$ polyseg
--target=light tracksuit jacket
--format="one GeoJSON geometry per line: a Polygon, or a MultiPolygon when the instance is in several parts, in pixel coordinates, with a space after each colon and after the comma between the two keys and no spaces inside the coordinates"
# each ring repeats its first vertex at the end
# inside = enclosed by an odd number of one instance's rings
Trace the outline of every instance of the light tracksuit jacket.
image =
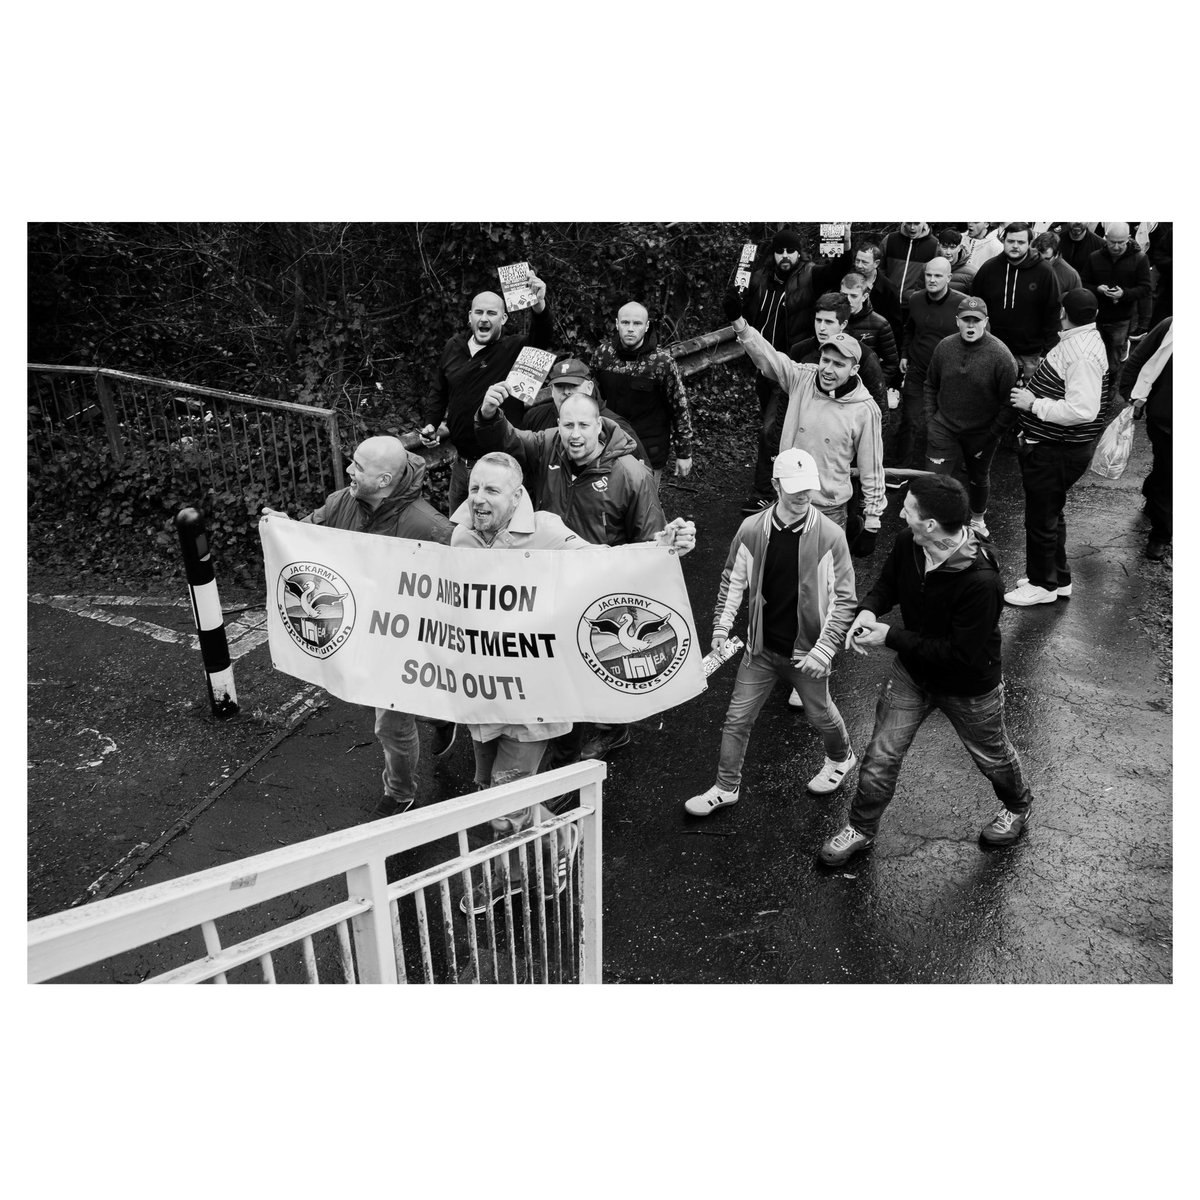
{"type": "MultiPolygon", "coordinates": [[[[855,576],[845,536],[840,526],[810,506],[797,551],[798,588],[797,631],[793,660],[810,655],[830,668],[854,617],[856,605],[855,576]]],[[[776,505],[745,519],[732,541],[722,574],[714,615],[714,636],[719,633],[729,636],[744,598],[749,595],[747,652],[758,655],[763,651],[762,596],[763,569],[776,505]]]]}

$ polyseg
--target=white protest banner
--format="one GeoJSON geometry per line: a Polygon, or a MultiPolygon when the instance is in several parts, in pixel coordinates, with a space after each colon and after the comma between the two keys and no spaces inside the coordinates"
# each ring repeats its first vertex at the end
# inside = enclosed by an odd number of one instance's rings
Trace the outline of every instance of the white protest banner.
{"type": "Polygon", "coordinates": [[[316,526],[265,516],[260,523],[266,572],[269,645],[275,667],[350,702],[465,723],[536,723],[570,720],[628,723],[676,706],[705,690],[702,655],[678,558],[672,551],[648,544],[568,550],[540,550],[460,548],[316,526]]]}

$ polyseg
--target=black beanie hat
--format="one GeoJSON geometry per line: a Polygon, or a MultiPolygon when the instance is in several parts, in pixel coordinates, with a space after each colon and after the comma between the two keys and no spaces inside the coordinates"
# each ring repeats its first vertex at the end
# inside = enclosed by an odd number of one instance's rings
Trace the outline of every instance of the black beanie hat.
{"type": "Polygon", "coordinates": [[[776,233],[772,242],[772,252],[802,251],[802,245],[798,234],[789,227],[785,227],[776,233]]]}

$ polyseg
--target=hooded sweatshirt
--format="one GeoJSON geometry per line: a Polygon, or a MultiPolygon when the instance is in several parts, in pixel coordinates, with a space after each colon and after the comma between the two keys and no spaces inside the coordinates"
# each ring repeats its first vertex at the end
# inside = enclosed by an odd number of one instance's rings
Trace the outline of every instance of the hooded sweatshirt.
{"type": "Polygon", "coordinates": [[[667,526],[651,471],[634,456],[634,441],[609,418],[603,418],[599,457],[579,471],[574,470],[557,430],[534,432],[515,429],[499,410],[490,420],[476,412],[475,436],[485,451],[500,450],[513,455],[524,468],[526,482],[538,510],[557,514],[572,531],[593,545],[619,545],[650,541],[667,526]]]}
{"type": "Polygon", "coordinates": [[[882,260],[879,268],[896,288],[903,304],[908,293],[923,285],[923,265],[939,255],[939,245],[937,237],[932,234],[927,223],[920,223],[916,235],[911,238],[899,231],[889,234],[882,243],[882,260]]]}
{"type": "Polygon", "coordinates": [[[951,275],[950,287],[966,291],[981,266],[1002,252],[1002,244],[997,235],[998,231],[992,230],[977,238],[963,233],[962,244],[966,251],[966,257],[959,262],[951,275]]]}
{"type": "Polygon", "coordinates": [[[329,495],[320,507],[301,520],[305,522],[333,528],[449,544],[453,527],[447,519],[424,500],[421,495],[426,466],[423,457],[405,450],[405,457],[389,495],[374,509],[356,496],[350,486],[329,495]]]}
{"type": "Polygon", "coordinates": [[[628,349],[616,334],[599,348],[592,363],[592,371],[598,380],[607,405],[613,414],[625,417],[636,431],[648,454],[651,468],[660,469],[666,466],[672,441],[678,458],[690,458],[692,451],[692,427],[687,398],[675,360],[667,350],[659,349],[656,334],[646,333],[640,346],[628,349]]]}
{"type": "Polygon", "coordinates": [[[763,375],[779,385],[789,395],[779,450],[797,446],[814,456],[821,482],[821,491],[813,493],[813,503],[824,509],[848,503],[852,494],[850,466],[857,459],[863,495],[863,511],[866,528],[877,530],[886,502],[884,480],[880,409],[857,375],[852,374],[839,395],[821,391],[817,365],[798,364],[769,345],[761,335],[748,324],[736,336],[763,375]]]}
{"type": "Polygon", "coordinates": [[[972,282],[971,293],[987,303],[990,331],[1003,342],[1015,356],[1044,355],[1058,343],[1061,307],[1057,278],[1048,263],[1031,251],[1015,264],[1004,253],[983,264],[972,282]]]}
{"type": "Polygon", "coordinates": [[[994,551],[968,530],[963,544],[934,569],[927,571],[924,550],[915,544],[911,529],[901,529],[875,583],[859,605],[858,611],[870,611],[879,619],[899,603],[904,628],[891,624],[884,643],[897,652],[902,665],[918,685],[934,693],[956,696],[978,696],[999,686],[1002,674],[999,617],[1003,609],[1004,586],[994,551]]]}

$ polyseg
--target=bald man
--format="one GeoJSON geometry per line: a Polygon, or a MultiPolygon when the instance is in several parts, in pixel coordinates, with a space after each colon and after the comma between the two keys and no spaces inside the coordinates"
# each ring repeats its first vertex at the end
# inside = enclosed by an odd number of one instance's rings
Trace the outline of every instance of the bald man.
{"type": "MultiPolygon", "coordinates": [[[[408,452],[397,437],[378,436],[365,439],[356,449],[348,469],[351,484],[329,495],[321,506],[301,520],[306,523],[366,533],[449,544],[454,526],[420,496],[426,467],[421,456],[408,452]]],[[[375,732],[384,750],[383,796],[371,816],[377,818],[405,812],[416,804],[416,777],[420,746],[414,715],[389,709],[375,708],[375,732]]],[[[454,743],[454,722],[434,722],[433,752],[436,758],[446,753],[454,743]]],[[[263,513],[286,518],[287,514],[268,508],[263,513]]]]}
{"type": "Polygon", "coordinates": [[[1023,380],[1030,380],[1045,355],[1058,344],[1061,311],[1059,282],[1053,270],[1031,246],[1035,235],[1029,222],[1008,222],[1001,232],[1002,252],[982,265],[972,280],[971,293],[984,301],[991,333],[1007,347],[1017,361],[1023,380]]]}
{"type": "MultiPolygon", "coordinates": [[[[437,370],[433,394],[424,406],[425,426],[420,430],[423,444],[430,447],[438,445],[438,426],[444,420],[457,455],[449,484],[449,511],[454,512],[466,498],[471,467],[484,451],[475,440],[474,416],[488,388],[506,378],[522,348],[528,345],[544,349],[552,348],[553,334],[544,281],[532,274],[529,281],[536,297],[532,320],[526,337],[501,336],[509,317],[503,299],[496,292],[484,291],[473,298],[467,319],[467,332],[456,334],[446,343],[437,370]]],[[[520,400],[513,399],[506,402],[506,417],[520,428],[524,410],[520,400]]]]}
{"type": "Polygon", "coordinates": [[[1099,308],[1095,321],[1107,352],[1109,376],[1109,400],[1116,393],[1121,364],[1127,356],[1130,327],[1139,303],[1151,295],[1151,280],[1147,256],[1141,252],[1131,237],[1129,225],[1123,222],[1110,222],[1105,225],[1104,245],[1090,254],[1081,273],[1084,285],[1096,296],[1099,308]]]}
{"type": "Polygon", "coordinates": [[[676,458],[674,475],[686,478],[692,467],[692,429],[690,411],[681,377],[672,355],[658,346],[656,333],[650,331],[648,310],[636,301],[629,301],[618,310],[614,334],[596,352],[591,371],[599,383],[608,410],[628,420],[646,449],[656,486],[660,483],[673,444],[676,458]]]}
{"type": "Polygon", "coordinates": [[[885,450],[885,463],[900,467],[927,469],[924,388],[928,368],[935,348],[942,339],[957,333],[957,309],[965,295],[950,287],[951,264],[945,257],[936,256],[923,265],[924,288],[913,292],[907,298],[907,315],[904,321],[900,365],[903,381],[897,420],[890,422],[885,450]]]}

